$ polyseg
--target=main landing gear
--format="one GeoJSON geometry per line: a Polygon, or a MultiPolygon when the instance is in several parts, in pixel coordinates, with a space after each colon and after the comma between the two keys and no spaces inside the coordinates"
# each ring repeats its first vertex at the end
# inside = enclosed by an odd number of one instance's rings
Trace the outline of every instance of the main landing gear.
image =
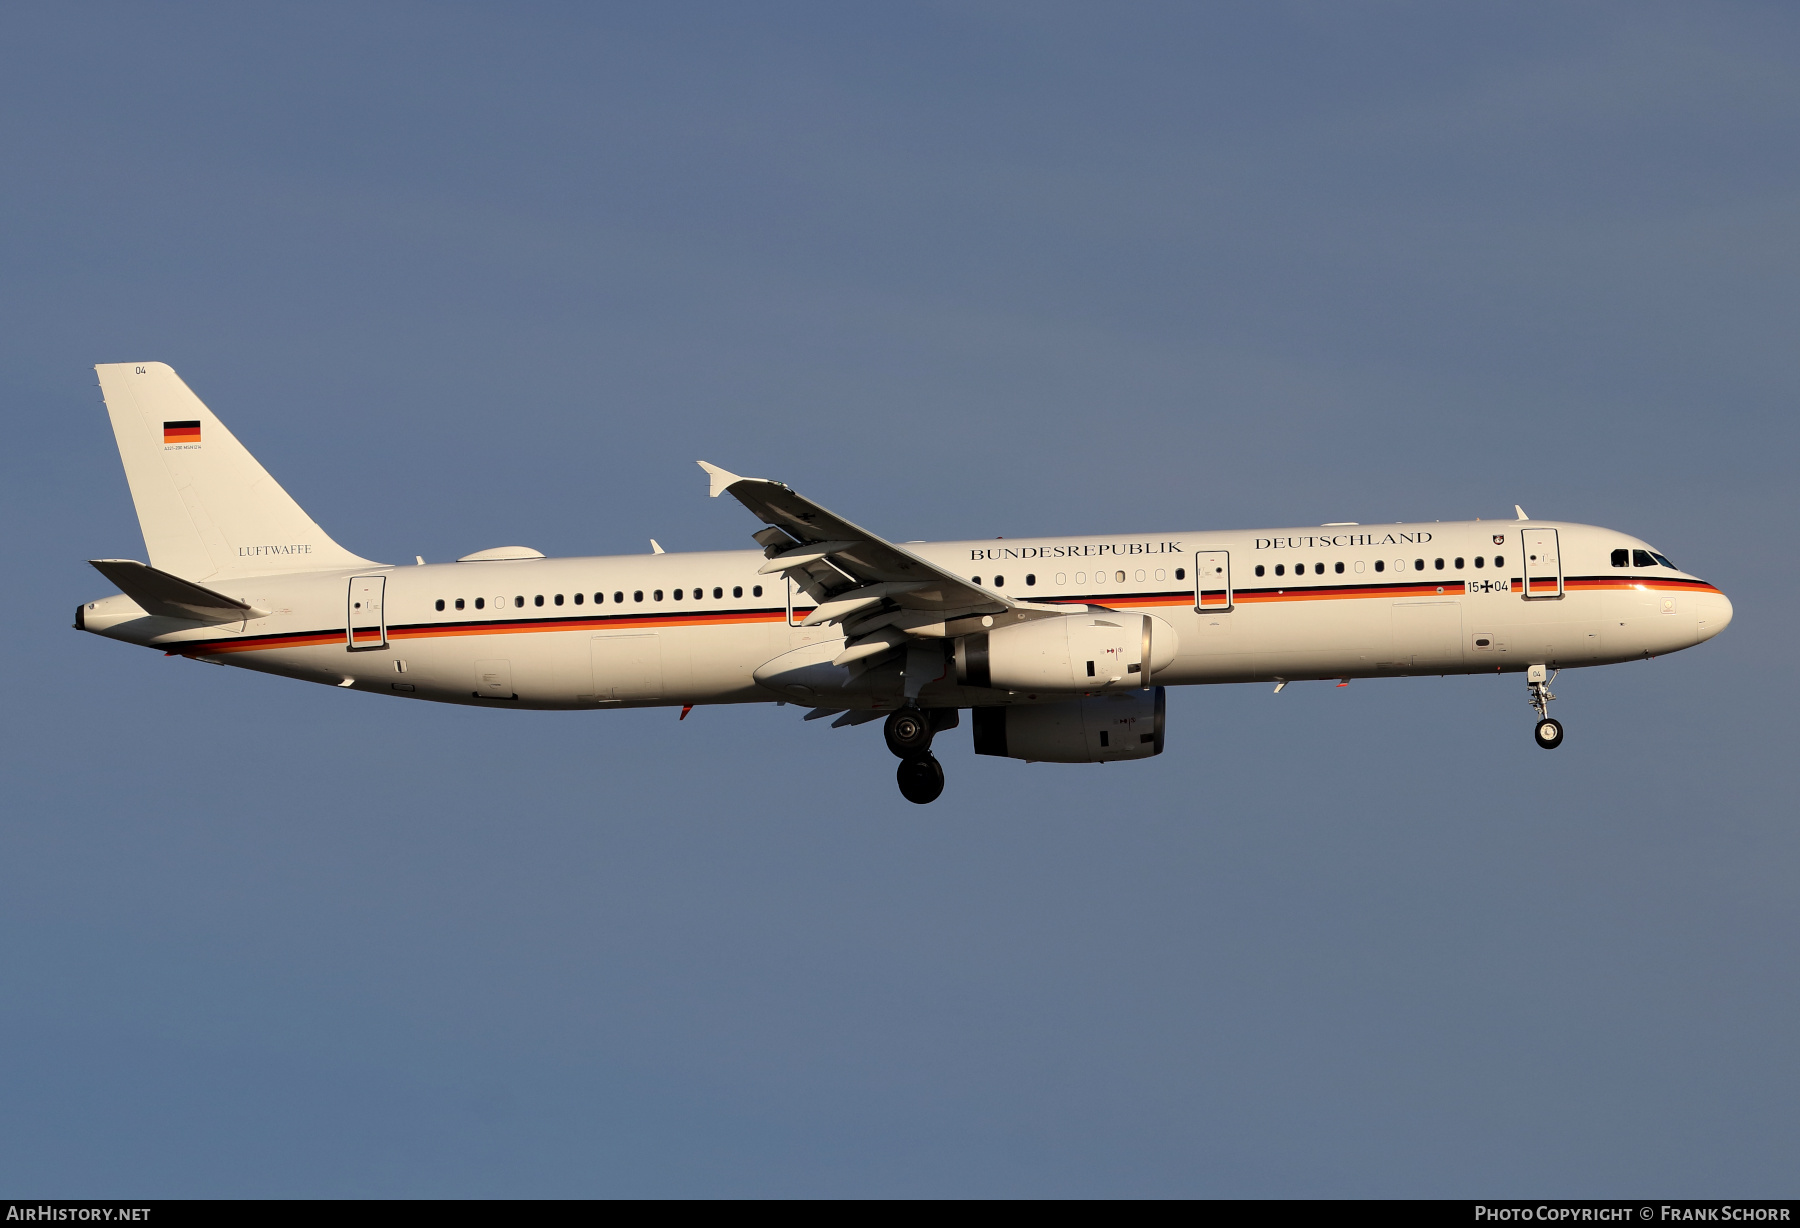
{"type": "Polygon", "coordinates": [[[1534,737],[1538,745],[1546,750],[1558,748],[1563,740],[1563,727],[1559,721],[1547,715],[1548,704],[1556,698],[1547,688],[1556,675],[1547,673],[1547,667],[1543,665],[1533,665],[1528,668],[1528,687],[1531,704],[1539,716],[1534,729],[1534,737]]]}
{"type": "Polygon", "coordinates": [[[884,724],[884,734],[888,747],[901,760],[896,773],[897,783],[903,798],[916,804],[927,804],[937,799],[944,789],[945,777],[941,764],[929,752],[935,730],[926,713],[916,709],[902,709],[891,714],[884,724]]]}

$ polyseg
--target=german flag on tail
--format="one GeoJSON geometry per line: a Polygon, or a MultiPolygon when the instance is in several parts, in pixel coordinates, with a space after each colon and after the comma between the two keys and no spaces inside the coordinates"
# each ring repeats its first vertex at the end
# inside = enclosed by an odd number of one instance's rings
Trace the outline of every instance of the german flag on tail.
{"type": "Polygon", "coordinates": [[[201,443],[201,423],[197,420],[191,421],[165,421],[163,425],[163,439],[165,444],[192,443],[201,443]]]}

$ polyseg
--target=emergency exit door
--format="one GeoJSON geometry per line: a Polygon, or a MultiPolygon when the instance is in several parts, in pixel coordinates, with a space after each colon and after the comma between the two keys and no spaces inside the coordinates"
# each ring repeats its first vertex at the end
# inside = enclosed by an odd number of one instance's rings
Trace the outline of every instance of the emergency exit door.
{"type": "Polygon", "coordinates": [[[1197,610],[1203,612],[1216,612],[1229,611],[1233,604],[1229,559],[1228,551],[1199,552],[1195,556],[1195,601],[1197,610]]]}
{"type": "Polygon", "coordinates": [[[359,576],[350,578],[347,600],[347,648],[351,651],[382,649],[388,646],[385,623],[384,602],[385,576],[359,576]]]}
{"type": "Polygon", "coordinates": [[[1558,546],[1558,532],[1553,529],[1527,529],[1523,531],[1524,567],[1524,596],[1529,599],[1555,598],[1563,595],[1563,577],[1558,546]]]}

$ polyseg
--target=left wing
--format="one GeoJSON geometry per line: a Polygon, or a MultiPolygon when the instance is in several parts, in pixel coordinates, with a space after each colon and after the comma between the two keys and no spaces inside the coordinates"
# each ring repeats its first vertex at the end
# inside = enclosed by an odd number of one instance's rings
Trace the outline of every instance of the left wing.
{"type": "Polygon", "coordinates": [[[769,527],[754,535],[769,559],[760,571],[786,574],[816,605],[802,625],[843,624],[848,643],[836,665],[866,659],[870,664],[909,638],[937,638],[959,634],[966,629],[954,626],[959,620],[1008,615],[1015,620],[1066,612],[1058,608],[1016,601],[974,583],[844,519],[777,482],[739,476],[701,460],[711,480],[711,496],[728,492],[769,527]]]}

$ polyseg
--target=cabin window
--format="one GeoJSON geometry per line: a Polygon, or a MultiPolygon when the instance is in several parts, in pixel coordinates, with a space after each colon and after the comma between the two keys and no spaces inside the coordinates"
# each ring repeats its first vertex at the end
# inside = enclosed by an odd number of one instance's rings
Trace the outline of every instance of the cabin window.
{"type": "Polygon", "coordinates": [[[678,601],[682,600],[684,590],[680,589],[675,589],[672,594],[673,600],[678,601]]]}
{"type": "Polygon", "coordinates": [[[763,586],[757,585],[753,587],[752,592],[753,596],[760,597],[763,595],[763,586]]]}
{"type": "Polygon", "coordinates": [[[442,599],[438,599],[435,603],[436,610],[443,611],[446,607],[446,602],[442,599]]]}
{"type": "Polygon", "coordinates": [[[1027,587],[1035,586],[1036,582],[1036,577],[1034,573],[1027,573],[1025,580],[1027,587]]]}
{"type": "Polygon", "coordinates": [[[653,590],[653,598],[656,602],[660,602],[664,600],[664,590],[653,590]]]}
{"type": "Polygon", "coordinates": [[[1434,559],[1434,569],[1439,570],[1445,570],[1445,561],[1442,557],[1434,559]]]}
{"type": "Polygon", "coordinates": [[[644,592],[641,590],[635,590],[633,593],[633,601],[636,603],[641,603],[644,598],[644,592]]]}
{"type": "MultiPolygon", "coordinates": [[[[514,604],[515,608],[524,608],[525,600],[522,595],[516,595],[514,599],[514,604]]],[[[541,605],[541,596],[539,599],[541,605]]]]}
{"type": "Polygon", "coordinates": [[[1181,580],[1185,578],[1185,568],[1176,568],[1175,577],[1177,580],[1181,580]]]}
{"type": "Polygon", "coordinates": [[[543,607],[545,603],[545,599],[543,595],[539,594],[534,597],[534,606],[539,607],[543,607]]]}
{"type": "Polygon", "coordinates": [[[1425,566],[1425,561],[1422,559],[1415,559],[1413,566],[1415,570],[1423,570],[1425,566]]]}
{"type": "Polygon", "coordinates": [[[1255,568],[1255,576],[1262,577],[1265,573],[1265,565],[1258,564],[1255,568]]]}
{"type": "Polygon", "coordinates": [[[1285,565],[1279,564],[1275,566],[1274,571],[1276,576],[1281,576],[1285,575],[1285,565]]]}
{"type": "Polygon", "coordinates": [[[1611,551],[1610,559],[1611,565],[1616,568],[1623,568],[1628,566],[1630,553],[1628,549],[1620,548],[1611,551]]]}
{"type": "Polygon", "coordinates": [[[743,590],[741,586],[734,586],[733,590],[733,598],[741,598],[743,595],[743,590]]]}
{"type": "Polygon", "coordinates": [[[457,598],[454,603],[455,610],[463,610],[465,607],[465,601],[461,598],[457,598]]]}
{"type": "Polygon", "coordinates": [[[475,598],[474,605],[477,610],[483,609],[485,605],[485,598],[475,598]]]}
{"type": "Polygon", "coordinates": [[[1342,575],[1345,571],[1345,565],[1342,561],[1335,563],[1334,568],[1335,573],[1342,575]]]}
{"type": "Polygon", "coordinates": [[[1493,563],[1496,568],[1500,568],[1504,566],[1504,556],[1494,556],[1493,563]]]}
{"type": "Polygon", "coordinates": [[[723,595],[723,591],[722,587],[716,586],[713,589],[712,595],[714,599],[722,599],[723,595]]]}
{"type": "Polygon", "coordinates": [[[980,586],[982,582],[980,576],[971,577],[973,585],[980,586]]]}
{"type": "Polygon", "coordinates": [[[1325,565],[1321,562],[1314,565],[1315,574],[1322,575],[1325,573],[1325,565]]]}
{"type": "Polygon", "coordinates": [[[1374,561],[1374,570],[1377,572],[1383,572],[1385,569],[1385,561],[1378,559],[1374,561]]]}
{"type": "Polygon", "coordinates": [[[564,595],[559,593],[559,594],[554,595],[553,602],[555,606],[562,606],[564,603],[564,595]]]}
{"type": "Polygon", "coordinates": [[[584,594],[580,593],[573,594],[573,604],[580,605],[584,603],[584,594]]]}
{"type": "MultiPolygon", "coordinates": [[[[624,599],[624,593],[616,590],[612,598],[615,604],[623,603],[624,599]]],[[[642,596],[641,592],[637,594],[637,600],[641,601],[642,596]]]]}
{"type": "Polygon", "coordinates": [[[1004,585],[1004,580],[1003,576],[997,575],[993,577],[993,587],[997,589],[1004,585]]]}
{"type": "Polygon", "coordinates": [[[1454,560],[1454,568],[1459,570],[1463,569],[1465,565],[1465,561],[1463,557],[1456,557],[1454,560]]]}
{"type": "Polygon", "coordinates": [[[1485,559],[1481,556],[1474,557],[1474,568],[1481,569],[1485,567],[1485,559]]]}

